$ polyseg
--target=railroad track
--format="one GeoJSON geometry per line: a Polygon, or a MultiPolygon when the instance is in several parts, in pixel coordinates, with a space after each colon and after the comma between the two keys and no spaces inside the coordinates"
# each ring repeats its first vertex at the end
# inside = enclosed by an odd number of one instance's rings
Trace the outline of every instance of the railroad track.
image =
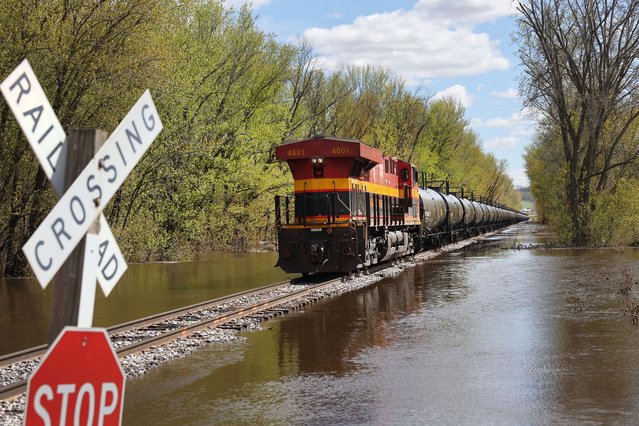
{"type": "MultiPolygon", "coordinates": [[[[343,280],[343,276],[323,282],[305,285],[301,289],[255,303],[246,303],[243,307],[229,309],[207,318],[197,318],[199,313],[216,306],[231,304],[242,299],[265,294],[289,286],[293,281],[282,282],[181,308],[111,327],[107,331],[116,348],[116,352],[120,358],[136,353],[153,346],[162,344],[207,328],[221,327],[241,318],[257,315],[260,321],[272,318],[318,300],[324,296],[311,297],[305,300],[304,297],[317,291],[328,288],[343,280]],[[136,330],[153,330],[155,335],[133,341],[121,342],[120,335],[136,330]],[[184,322],[178,321],[172,324],[165,323],[180,318],[187,318],[184,322]],[[291,301],[297,301],[291,305],[280,307],[291,301]]],[[[23,361],[31,360],[46,353],[47,345],[44,345],[0,357],[0,371],[9,365],[23,361]]],[[[0,401],[11,398],[26,391],[27,380],[20,380],[0,387],[0,401]]],[[[368,268],[367,272],[373,274],[396,263],[377,265],[368,268]]],[[[437,256],[440,252],[429,251],[416,255],[429,254],[425,257],[421,256],[421,261],[437,256]]],[[[454,244],[442,252],[458,249],[454,244]]]]}
{"type": "MultiPolygon", "coordinates": [[[[289,280],[245,291],[195,304],[185,307],[172,310],[113,326],[107,328],[107,332],[110,336],[116,334],[143,327],[169,319],[173,318],[215,305],[232,302],[243,297],[248,297],[279,288],[291,284],[289,280]]],[[[45,344],[10,354],[0,356],[0,368],[4,367],[10,364],[34,358],[43,355],[49,347],[45,344]]]]}
{"type": "MultiPolygon", "coordinates": [[[[341,277],[318,283],[305,285],[298,290],[290,291],[292,281],[286,281],[187,306],[114,326],[107,329],[119,358],[140,352],[153,346],[158,346],[204,329],[217,327],[236,328],[232,321],[251,316],[264,320],[290,311],[298,307],[317,301],[318,298],[305,299],[310,293],[330,287],[343,279],[341,277]],[[275,293],[282,291],[282,295],[270,297],[256,303],[251,303],[249,298],[275,293]],[[295,301],[292,305],[282,307],[280,306],[295,301]]],[[[12,364],[33,360],[46,352],[48,344],[32,348],[0,357],[0,368],[6,367],[12,364]]],[[[9,399],[26,391],[27,380],[20,380],[0,387],[0,400],[9,399]]]]}

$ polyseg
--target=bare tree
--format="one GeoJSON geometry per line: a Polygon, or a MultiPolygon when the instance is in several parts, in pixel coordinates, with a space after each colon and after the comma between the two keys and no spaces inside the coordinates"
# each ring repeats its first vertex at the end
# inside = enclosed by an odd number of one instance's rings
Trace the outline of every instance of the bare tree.
{"type": "Polygon", "coordinates": [[[294,61],[288,85],[289,92],[287,98],[289,109],[285,132],[282,136],[281,142],[289,141],[292,137],[312,136],[317,133],[324,133],[332,123],[327,123],[327,118],[330,114],[331,109],[341,100],[352,92],[352,88],[337,83],[342,81],[340,71],[329,78],[320,67],[318,58],[311,45],[303,39],[298,47],[298,52],[294,61]]]}
{"type": "Polygon", "coordinates": [[[612,169],[637,161],[639,152],[621,148],[627,142],[629,130],[639,115],[637,92],[639,88],[639,0],[528,0],[517,3],[520,14],[517,38],[519,45],[519,55],[524,71],[521,80],[521,91],[527,103],[544,117],[544,123],[558,127],[563,147],[563,160],[566,171],[566,191],[571,222],[573,244],[581,245],[589,243],[588,225],[592,207],[591,198],[593,191],[606,189],[612,169]]]}

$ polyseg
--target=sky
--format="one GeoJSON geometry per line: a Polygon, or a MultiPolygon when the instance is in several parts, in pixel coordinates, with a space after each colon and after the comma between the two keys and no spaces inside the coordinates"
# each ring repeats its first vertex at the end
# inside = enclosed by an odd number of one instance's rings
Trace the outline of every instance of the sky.
{"type": "MultiPolygon", "coordinates": [[[[511,33],[515,28],[516,13],[511,0],[336,0],[311,1],[289,0],[251,0],[251,4],[259,26],[283,42],[295,42],[303,38],[309,42],[320,56],[322,67],[330,72],[342,66],[368,64],[385,68],[402,77],[412,89],[435,98],[451,96],[463,105],[472,130],[478,134],[484,150],[508,162],[508,172],[516,186],[528,186],[529,182],[525,173],[523,155],[525,146],[531,141],[535,131],[534,122],[525,111],[518,93],[518,76],[521,71],[511,33]]],[[[247,0],[226,0],[226,4],[237,8],[247,0]]]]}

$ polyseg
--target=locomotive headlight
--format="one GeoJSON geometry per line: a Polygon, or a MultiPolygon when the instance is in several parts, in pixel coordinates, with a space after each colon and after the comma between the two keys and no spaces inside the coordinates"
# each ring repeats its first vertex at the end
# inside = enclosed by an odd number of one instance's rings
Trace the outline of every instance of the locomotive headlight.
{"type": "Polygon", "coordinates": [[[317,163],[319,164],[323,164],[324,163],[324,159],[322,157],[318,157],[317,159],[317,163]]]}
{"type": "Polygon", "coordinates": [[[314,157],[311,159],[311,163],[315,165],[316,163],[317,165],[318,159],[314,157]]]}

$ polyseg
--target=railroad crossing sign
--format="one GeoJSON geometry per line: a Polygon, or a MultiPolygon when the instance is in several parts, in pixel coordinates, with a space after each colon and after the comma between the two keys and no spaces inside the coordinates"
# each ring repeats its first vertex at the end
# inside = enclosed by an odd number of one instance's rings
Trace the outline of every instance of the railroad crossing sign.
{"type": "Polygon", "coordinates": [[[150,94],[147,89],[86,167],[80,174],[24,246],[23,250],[35,274],[40,282],[48,283],[53,277],[99,215],[162,129],[162,124],[150,94]]]}
{"type": "MultiPolygon", "coordinates": [[[[163,127],[149,91],[144,93],[73,183],[65,189],[65,178],[67,155],[66,135],[28,62],[24,60],[0,85],[3,94],[47,175],[61,199],[22,248],[41,286],[45,288],[81,240],[87,234],[83,264],[78,272],[82,277],[79,306],[78,325],[91,326],[95,293],[96,269],[100,267],[98,279],[107,297],[126,268],[126,263],[101,212],[144,154],[163,127]],[[98,218],[101,230],[100,236],[88,232],[98,218]]],[[[74,424],[120,424],[124,391],[124,376],[105,330],[67,327],[58,335],[41,364],[29,380],[25,424],[70,424],[72,418],[74,424]]],[[[97,131],[93,130],[93,141],[98,140],[97,131]]]]}
{"type": "MultiPolygon", "coordinates": [[[[43,287],[47,285],[95,220],[162,129],[162,124],[148,89],[142,96],[65,194],[23,248],[25,254],[38,280],[43,287]]],[[[64,150],[65,134],[29,64],[25,59],[7,78],[0,87],[46,173],[52,180],[56,188],[62,188],[62,176],[64,172],[64,164],[57,164],[64,150]]],[[[115,281],[116,272],[120,274],[117,256],[105,257],[107,249],[120,252],[109,230],[100,241],[100,260],[107,259],[99,276],[115,281]]],[[[106,295],[114,287],[112,282],[104,290],[106,295]]]]}
{"type": "Polygon", "coordinates": [[[101,329],[81,329],[73,327],[66,327],[49,349],[43,360],[28,381],[25,425],[33,425],[37,424],[52,425],[80,424],[85,425],[119,425],[121,421],[125,384],[125,377],[105,330],[101,329]]]}
{"type": "MultiPolygon", "coordinates": [[[[46,175],[51,181],[59,196],[63,195],[64,183],[64,175],[66,167],[66,135],[28,61],[26,59],[0,84],[0,89],[29,142],[46,175]]],[[[108,296],[111,291],[127,269],[127,265],[104,216],[100,214],[100,226],[98,248],[99,257],[97,278],[105,295],[108,296]]],[[[48,285],[49,281],[43,281],[38,278],[43,289],[48,285]]]]}

